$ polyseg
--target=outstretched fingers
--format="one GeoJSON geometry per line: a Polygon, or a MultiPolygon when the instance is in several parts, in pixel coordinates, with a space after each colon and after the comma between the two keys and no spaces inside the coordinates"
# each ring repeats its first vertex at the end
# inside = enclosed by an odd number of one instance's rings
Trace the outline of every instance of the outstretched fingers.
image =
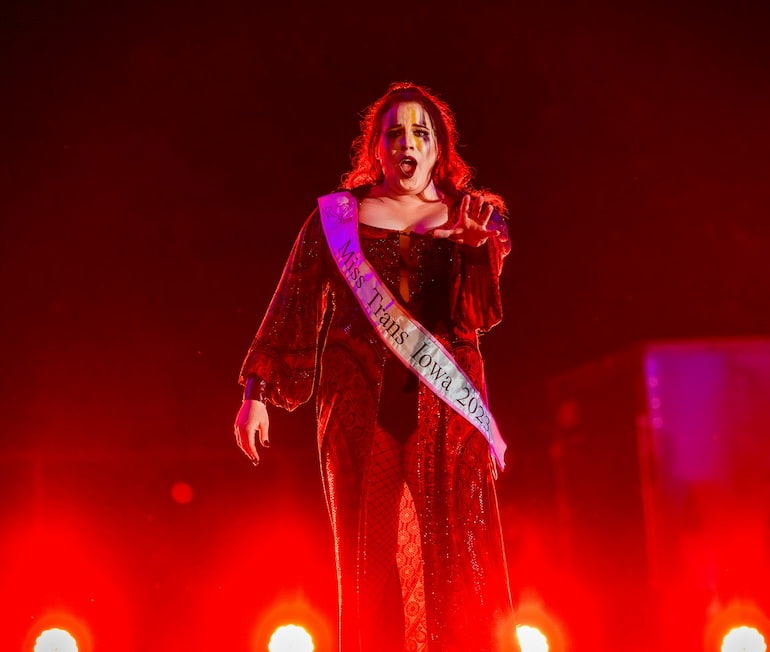
{"type": "Polygon", "coordinates": [[[439,238],[449,238],[455,242],[476,247],[483,245],[491,237],[498,237],[499,231],[487,228],[494,212],[494,206],[485,202],[483,194],[474,195],[464,194],[458,207],[455,222],[446,228],[433,229],[433,236],[439,238]]]}

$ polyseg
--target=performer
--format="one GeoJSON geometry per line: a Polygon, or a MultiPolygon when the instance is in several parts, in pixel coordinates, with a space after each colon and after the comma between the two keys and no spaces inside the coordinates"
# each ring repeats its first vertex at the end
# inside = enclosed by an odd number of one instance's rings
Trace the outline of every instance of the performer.
{"type": "Polygon", "coordinates": [[[496,465],[502,467],[504,446],[488,411],[479,336],[501,321],[499,278],[503,260],[510,250],[501,197],[473,189],[469,167],[457,153],[455,121],[448,105],[422,86],[396,82],[366,110],[353,151],[352,168],[342,179],[342,191],[319,199],[319,206],[304,223],[240,373],[245,395],[234,426],[238,444],[255,465],[261,459],[256,445],[269,446],[268,404],[292,410],[316,393],[318,445],[325,493],[334,535],[338,584],[340,649],[344,652],[417,650],[470,652],[500,649],[497,631],[505,624],[511,647],[511,599],[494,483],[496,465]]]}

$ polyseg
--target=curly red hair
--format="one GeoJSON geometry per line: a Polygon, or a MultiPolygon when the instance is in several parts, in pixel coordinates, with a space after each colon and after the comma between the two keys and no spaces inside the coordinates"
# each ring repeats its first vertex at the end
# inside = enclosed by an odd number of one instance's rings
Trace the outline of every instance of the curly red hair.
{"type": "MultiPolygon", "coordinates": [[[[372,103],[364,112],[360,123],[361,133],[352,143],[352,169],[342,176],[341,188],[351,189],[380,184],[383,179],[383,170],[376,158],[376,150],[381,134],[382,118],[393,105],[404,102],[418,102],[430,116],[438,147],[438,158],[433,171],[433,182],[438,189],[455,200],[465,193],[477,195],[482,193],[472,186],[473,172],[457,151],[458,136],[454,114],[446,103],[426,88],[409,82],[395,82],[390,85],[385,94],[372,103]]],[[[505,214],[505,203],[499,195],[483,190],[484,200],[494,206],[501,214],[505,214]]]]}

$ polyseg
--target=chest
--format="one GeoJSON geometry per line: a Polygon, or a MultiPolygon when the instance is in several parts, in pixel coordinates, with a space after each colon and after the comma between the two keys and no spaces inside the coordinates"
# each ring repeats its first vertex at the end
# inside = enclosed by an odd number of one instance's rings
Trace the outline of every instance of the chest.
{"type": "Polygon", "coordinates": [[[406,232],[424,233],[446,224],[449,218],[448,206],[442,202],[428,202],[418,205],[402,205],[398,202],[385,202],[377,200],[364,199],[359,206],[359,221],[363,224],[383,229],[406,232]]]}
{"type": "Polygon", "coordinates": [[[440,302],[447,299],[449,292],[449,284],[454,262],[454,249],[451,242],[445,239],[436,239],[429,235],[421,235],[416,232],[404,233],[382,229],[361,224],[359,230],[363,252],[367,260],[371,264],[385,284],[404,301],[423,301],[428,296],[432,297],[431,301],[440,302]]]}

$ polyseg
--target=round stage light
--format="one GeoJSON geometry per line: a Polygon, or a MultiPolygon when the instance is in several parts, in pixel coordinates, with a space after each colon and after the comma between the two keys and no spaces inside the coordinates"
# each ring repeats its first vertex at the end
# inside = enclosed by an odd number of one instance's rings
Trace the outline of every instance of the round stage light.
{"type": "Polygon", "coordinates": [[[65,630],[57,628],[44,630],[37,638],[34,647],[34,652],[78,652],[78,647],[77,642],[73,636],[65,630]]]}
{"type": "Polygon", "coordinates": [[[313,652],[315,648],[312,637],[303,627],[291,624],[277,628],[271,637],[268,646],[269,652],[313,652]]]}
{"type": "Polygon", "coordinates": [[[726,635],[723,640],[721,648],[721,652],[766,652],[767,648],[764,636],[756,628],[747,626],[742,626],[731,629],[726,635]]]}
{"type": "Polygon", "coordinates": [[[521,625],[516,628],[516,632],[520,647],[522,652],[548,652],[550,648],[546,637],[538,628],[526,625],[521,625]]]}

